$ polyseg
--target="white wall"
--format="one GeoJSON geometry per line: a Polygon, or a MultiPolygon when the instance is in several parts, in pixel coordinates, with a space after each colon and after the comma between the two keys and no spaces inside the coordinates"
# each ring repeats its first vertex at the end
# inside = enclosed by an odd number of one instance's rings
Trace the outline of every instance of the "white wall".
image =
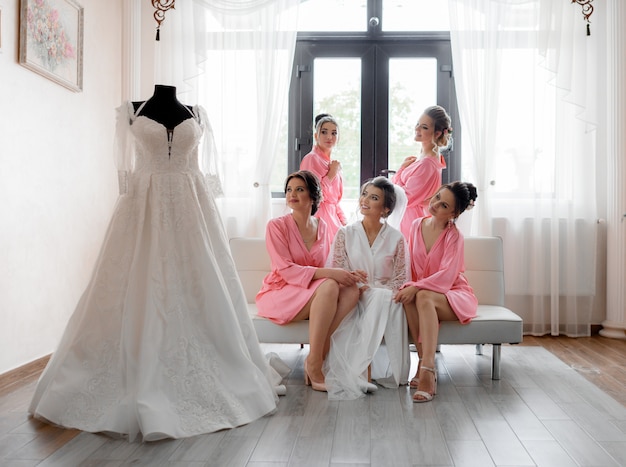
{"type": "Polygon", "coordinates": [[[19,0],[2,0],[2,52],[0,56],[0,308],[0,374],[52,352],[88,280],[117,196],[117,181],[112,151],[115,119],[114,109],[121,103],[122,49],[121,0],[78,0],[84,6],[84,92],[75,93],[21,66],[18,62],[19,30],[19,0]]]}

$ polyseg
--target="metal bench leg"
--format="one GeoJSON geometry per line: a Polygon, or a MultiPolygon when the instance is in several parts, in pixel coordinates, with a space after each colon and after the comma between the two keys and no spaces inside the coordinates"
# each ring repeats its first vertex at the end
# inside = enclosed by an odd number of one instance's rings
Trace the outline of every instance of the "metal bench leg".
{"type": "Polygon", "coordinates": [[[482,344],[476,344],[475,349],[475,354],[478,355],[483,355],[483,349],[482,344]]]}
{"type": "Polygon", "coordinates": [[[501,344],[492,344],[492,380],[500,380],[500,370],[501,348],[501,344]]]}

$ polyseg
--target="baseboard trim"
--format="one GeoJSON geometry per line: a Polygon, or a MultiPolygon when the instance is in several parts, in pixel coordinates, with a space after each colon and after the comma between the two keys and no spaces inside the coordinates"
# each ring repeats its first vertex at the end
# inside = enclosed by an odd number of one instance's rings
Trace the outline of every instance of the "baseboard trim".
{"type": "Polygon", "coordinates": [[[4,393],[5,391],[10,390],[11,386],[18,384],[23,385],[24,381],[30,377],[36,377],[38,378],[50,359],[51,354],[50,354],[14,369],[0,375],[0,394],[4,393]]]}

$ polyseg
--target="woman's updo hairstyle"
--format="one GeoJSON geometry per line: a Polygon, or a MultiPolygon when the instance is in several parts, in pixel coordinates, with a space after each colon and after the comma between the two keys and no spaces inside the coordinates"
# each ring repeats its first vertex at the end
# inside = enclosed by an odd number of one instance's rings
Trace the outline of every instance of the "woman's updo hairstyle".
{"type": "Polygon", "coordinates": [[[423,113],[433,120],[434,132],[441,132],[441,134],[435,141],[436,145],[440,147],[449,147],[452,143],[452,137],[451,135],[453,130],[451,124],[451,118],[443,107],[437,105],[426,108],[423,113]]]}
{"type": "Polygon", "coordinates": [[[374,178],[367,181],[362,185],[361,190],[362,194],[367,186],[374,186],[382,190],[384,194],[384,207],[388,210],[384,216],[384,217],[388,217],[393,211],[395,207],[396,203],[396,192],[393,183],[386,177],[382,176],[378,176],[374,178]]]}
{"type": "Polygon", "coordinates": [[[316,116],[314,120],[314,132],[318,135],[324,123],[332,123],[337,127],[337,131],[339,131],[339,126],[337,122],[333,116],[329,114],[325,113],[321,113],[316,116]]]}
{"type": "Polygon", "coordinates": [[[456,181],[448,184],[444,184],[441,188],[447,188],[453,193],[456,202],[455,217],[457,217],[465,211],[473,208],[477,197],[477,189],[472,183],[456,181]]]}
{"type": "Polygon", "coordinates": [[[284,191],[285,195],[287,192],[288,185],[291,179],[298,178],[304,181],[313,204],[312,207],[311,215],[313,215],[317,212],[319,205],[322,200],[322,189],[318,177],[312,172],[306,170],[302,170],[289,174],[285,182],[284,191]]]}

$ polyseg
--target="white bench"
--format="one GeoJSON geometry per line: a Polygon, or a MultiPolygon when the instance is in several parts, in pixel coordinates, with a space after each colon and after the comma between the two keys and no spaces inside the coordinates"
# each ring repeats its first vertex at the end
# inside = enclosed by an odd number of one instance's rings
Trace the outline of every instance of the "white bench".
{"type": "MultiPolygon", "coordinates": [[[[492,380],[500,379],[501,343],[516,344],[522,342],[522,318],[504,306],[504,273],[502,240],[498,237],[465,237],[465,273],[478,299],[479,304],[477,315],[469,324],[463,325],[457,322],[441,322],[438,344],[473,344],[477,346],[477,353],[482,354],[482,344],[492,344],[492,380]]],[[[255,297],[261,286],[264,277],[270,270],[270,260],[263,238],[232,238],[230,242],[231,251],[247,298],[249,311],[260,342],[265,343],[283,343],[304,344],[309,342],[308,321],[293,322],[285,325],[279,325],[257,315],[255,297]]]]}

